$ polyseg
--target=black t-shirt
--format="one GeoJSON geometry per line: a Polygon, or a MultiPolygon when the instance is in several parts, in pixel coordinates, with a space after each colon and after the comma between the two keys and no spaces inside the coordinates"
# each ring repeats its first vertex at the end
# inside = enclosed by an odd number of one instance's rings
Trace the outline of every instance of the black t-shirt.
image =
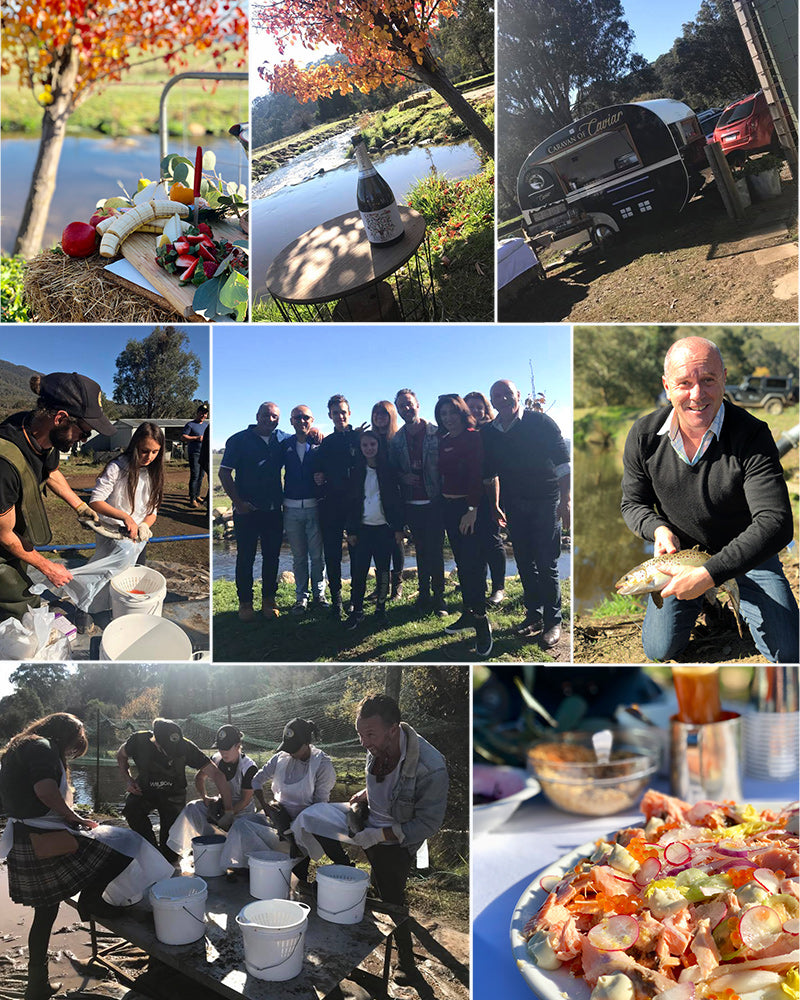
{"type": "MultiPolygon", "coordinates": [[[[0,424],[0,437],[7,439],[19,448],[40,484],[45,482],[52,471],[59,467],[59,453],[57,448],[52,447],[44,451],[36,450],[23,429],[24,422],[32,415],[28,412],[20,412],[12,415],[0,424]]],[[[0,458],[0,514],[5,513],[20,502],[22,495],[22,485],[20,477],[15,468],[5,459],[0,458]]]]}
{"type": "Polygon", "coordinates": [[[169,758],[153,740],[151,731],[141,731],[131,734],[124,746],[126,755],[135,762],[138,771],[137,779],[142,791],[150,791],[157,794],[169,794],[186,790],[185,766],[200,770],[210,762],[210,758],[191,741],[184,738],[178,746],[174,757],[169,758]]]}
{"type": "Polygon", "coordinates": [[[35,794],[33,785],[42,780],[51,779],[60,785],[63,769],[58,749],[45,738],[36,737],[7,752],[0,762],[0,793],[3,809],[7,814],[17,819],[36,818],[49,813],[49,808],[35,794]]]}
{"type": "MultiPolygon", "coordinates": [[[[217,762],[217,766],[229,782],[233,779],[239,766],[240,759],[237,759],[232,762],[226,762],[221,759],[217,762]]],[[[254,776],[258,771],[257,765],[252,765],[244,773],[242,779],[242,788],[243,790],[252,788],[252,780],[254,776]]]]}

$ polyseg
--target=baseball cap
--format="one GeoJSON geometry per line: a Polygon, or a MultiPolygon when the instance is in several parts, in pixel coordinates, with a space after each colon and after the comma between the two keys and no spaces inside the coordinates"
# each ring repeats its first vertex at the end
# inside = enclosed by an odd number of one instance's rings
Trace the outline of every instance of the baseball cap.
{"type": "Polygon", "coordinates": [[[216,735],[215,742],[211,745],[215,748],[222,750],[230,749],[241,741],[243,734],[238,728],[229,724],[227,724],[220,727],[216,735]]]}
{"type": "Polygon", "coordinates": [[[289,753],[294,753],[306,744],[310,742],[316,730],[316,728],[310,720],[305,720],[297,717],[285,725],[283,732],[283,740],[277,750],[289,753]]]}
{"type": "Polygon", "coordinates": [[[172,720],[161,718],[156,718],[153,723],[153,732],[155,740],[164,751],[169,754],[175,755],[182,749],[183,737],[182,731],[179,725],[172,720]]]}
{"type": "Polygon", "coordinates": [[[66,411],[70,416],[83,419],[93,429],[105,435],[113,435],[114,427],[102,411],[100,387],[98,383],[86,376],[76,373],[54,372],[41,377],[40,396],[48,406],[66,411]]]}

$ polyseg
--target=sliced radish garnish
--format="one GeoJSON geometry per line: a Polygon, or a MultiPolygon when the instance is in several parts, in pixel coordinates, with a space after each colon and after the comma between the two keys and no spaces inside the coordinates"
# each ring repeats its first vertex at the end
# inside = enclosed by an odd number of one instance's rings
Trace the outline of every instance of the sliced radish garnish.
{"type": "Polygon", "coordinates": [[[661,864],[658,859],[654,857],[650,857],[645,860],[635,874],[634,877],[636,884],[640,886],[646,886],[657,877],[661,869],[661,864]]]}
{"type": "Polygon", "coordinates": [[[715,900],[708,904],[703,911],[705,916],[709,919],[711,930],[715,929],[722,921],[726,916],[728,912],[728,907],[722,900],[715,900]]]}
{"type": "Polygon", "coordinates": [[[784,932],[794,935],[800,934],[800,919],[796,918],[792,918],[786,920],[783,924],[782,928],[784,932]]]}
{"type": "Polygon", "coordinates": [[[559,883],[560,879],[557,875],[550,875],[548,876],[543,876],[540,880],[539,886],[546,892],[551,893],[559,883]]]}
{"type": "Polygon", "coordinates": [[[755,870],[752,877],[766,890],[771,893],[776,893],[780,891],[780,881],[771,869],[762,867],[755,870]]]}
{"type": "Polygon", "coordinates": [[[664,852],[664,857],[667,862],[672,865],[681,865],[686,863],[691,857],[691,849],[685,844],[679,841],[674,841],[665,846],[664,852]]]}
{"type": "Polygon", "coordinates": [[[692,1000],[695,996],[695,985],[690,982],[683,982],[663,992],[656,994],[655,1000],[692,1000]]]}
{"type": "Polygon", "coordinates": [[[625,951],[635,943],[639,935],[639,927],[638,922],[632,915],[617,915],[593,927],[589,932],[587,936],[593,946],[602,951],[625,951]]]}
{"type": "Polygon", "coordinates": [[[776,911],[769,906],[758,905],[749,908],[742,915],[739,921],[739,933],[745,946],[755,950],[761,950],[767,947],[776,940],[782,929],[782,922],[776,911]]]}

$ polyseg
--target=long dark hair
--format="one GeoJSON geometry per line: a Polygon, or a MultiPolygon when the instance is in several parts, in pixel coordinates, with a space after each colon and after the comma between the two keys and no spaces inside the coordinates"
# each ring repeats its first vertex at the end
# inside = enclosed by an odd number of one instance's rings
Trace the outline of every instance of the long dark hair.
{"type": "Polygon", "coordinates": [[[468,393],[463,397],[468,406],[470,399],[477,399],[481,401],[484,408],[485,418],[485,422],[495,419],[496,414],[485,394],[476,390],[468,393]]]}
{"type": "Polygon", "coordinates": [[[2,756],[18,748],[23,744],[38,738],[47,739],[58,751],[62,763],[67,767],[67,761],[83,756],[88,751],[88,741],[85,734],[83,722],[74,715],[67,713],[54,713],[30,723],[22,732],[14,736],[2,751],[2,756]]]}
{"type": "MultiPolygon", "coordinates": [[[[372,438],[377,441],[378,447],[375,462],[376,469],[382,469],[389,464],[387,439],[383,437],[377,432],[371,429],[367,429],[360,434],[359,443],[366,437],[372,438]]],[[[366,465],[366,459],[361,451],[362,462],[366,465]]]]}
{"type": "Polygon", "coordinates": [[[446,404],[452,405],[456,411],[460,414],[464,429],[475,428],[476,422],[464,400],[457,394],[444,394],[439,396],[437,403],[436,403],[434,416],[439,428],[439,434],[443,436],[447,433],[442,424],[441,417],[441,409],[446,404]]]}
{"type": "Polygon", "coordinates": [[[138,446],[144,438],[152,438],[159,446],[159,453],[148,466],[144,467],[150,481],[150,492],[146,514],[151,514],[162,504],[164,487],[164,467],[165,435],[157,424],[147,421],[138,426],[121,458],[128,460],[123,467],[126,477],[128,500],[133,510],[140,471],[137,453],[138,446]]]}

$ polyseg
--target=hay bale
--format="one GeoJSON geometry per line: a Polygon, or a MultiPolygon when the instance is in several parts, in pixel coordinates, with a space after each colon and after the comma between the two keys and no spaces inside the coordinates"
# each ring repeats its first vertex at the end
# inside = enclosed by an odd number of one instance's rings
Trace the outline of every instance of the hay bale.
{"type": "Polygon", "coordinates": [[[104,269],[107,260],[96,255],[82,259],[70,258],[59,250],[47,249],[26,264],[24,279],[24,296],[35,321],[75,322],[140,322],[157,324],[173,319],[177,315],[172,309],[159,306],[146,298],[121,286],[104,269]]]}

